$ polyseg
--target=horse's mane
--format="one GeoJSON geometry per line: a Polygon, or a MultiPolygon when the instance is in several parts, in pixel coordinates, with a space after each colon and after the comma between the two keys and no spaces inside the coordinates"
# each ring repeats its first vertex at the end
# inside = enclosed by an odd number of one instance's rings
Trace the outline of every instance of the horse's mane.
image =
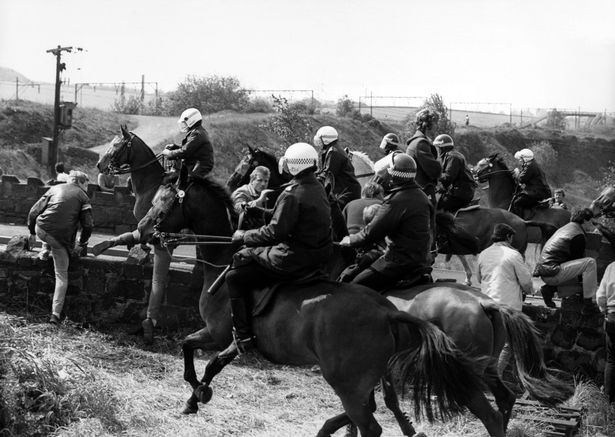
{"type": "Polygon", "coordinates": [[[204,176],[196,185],[201,186],[205,189],[217,200],[221,201],[229,212],[234,221],[238,218],[238,214],[235,210],[233,202],[229,191],[227,187],[219,181],[212,176],[204,176]]]}

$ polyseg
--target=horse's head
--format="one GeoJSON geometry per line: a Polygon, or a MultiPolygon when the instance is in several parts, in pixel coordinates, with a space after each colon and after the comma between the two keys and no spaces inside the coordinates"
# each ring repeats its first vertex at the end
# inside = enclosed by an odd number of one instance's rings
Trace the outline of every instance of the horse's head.
{"type": "Polygon", "coordinates": [[[597,198],[592,201],[590,208],[595,217],[599,217],[601,215],[605,215],[611,218],[615,213],[615,187],[611,186],[604,189],[597,198]]]}
{"type": "Polygon", "coordinates": [[[183,216],[182,208],[178,207],[183,201],[185,195],[185,191],[179,190],[174,184],[168,184],[160,187],[152,200],[152,205],[148,212],[140,221],[138,225],[138,229],[142,243],[150,242],[153,237],[163,232],[177,232],[187,225],[183,216]]]}
{"type": "Polygon", "coordinates": [[[485,182],[489,180],[493,175],[500,174],[507,174],[510,176],[511,174],[503,160],[496,152],[488,157],[482,159],[478,162],[474,168],[474,173],[479,182],[485,182]]]}
{"type": "Polygon", "coordinates": [[[277,188],[290,180],[290,176],[280,173],[278,165],[278,159],[272,154],[259,148],[254,148],[248,145],[248,154],[247,156],[249,164],[249,170],[241,181],[241,184],[245,184],[249,182],[250,178],[250,173],[258,166],[264,166],[270,170],[270,175],[269,188],[277,188]]]}
{"type": "Polygon", "coordinates": [[[121,136],[116,136],[111,142],[109,147],[101,156],[96,166],[101,173],[107,169],[108,169],[113,173],[125,173],[130,168],[131,162],[131,150],[133,145],[133,141],[137,138],[134,134],[128,131],[126,125],[121,125],[121,136]]]}

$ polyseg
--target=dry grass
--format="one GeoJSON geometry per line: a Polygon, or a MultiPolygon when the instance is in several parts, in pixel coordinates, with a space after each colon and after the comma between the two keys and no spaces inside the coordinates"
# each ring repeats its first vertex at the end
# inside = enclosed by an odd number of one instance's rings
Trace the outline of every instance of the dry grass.
{"type": "MultiPolygon", "coordinates": [[[[320,375],[309,368],[278,366],[254,357],[242,358],[232,363],[214,380],[212,401],[195,415],[185,416],[179,414],[191,390],[182,378],[183,364],[178,343],[161,341],[157,347],[147,351],[139,339],[122,334],[112,335],[86,329],[66,322],[59,328],[32,322],[21,317],[0,312],[0,392],[12,419],[3,435],[105,436],[110,435],[155,436],[291,436],[315,435],[325,420],[342,411],[339,400],[320,375]]],[[[607,427],[607,417],[614,418],[594,386],[579,383],[576,395],[569,401],[572,406],[586,408],[584,435],[595,435],[599,432],[612,435],[613,428],[607,427]]],[[[414,427],[430,436],[487,436],[484,426],[472,416],[466,415],[446,423],[416,423],[414,427]]],[[[378,392],[376,417],[384,430],[383,435],[396,436],[402,435],[392,416],[383,405],[381,396],[378,392]]],[[[540,427],[512,418],[508,436],[531,437],[540,435],[540,427]]],[[[197,360],[197,370],[202,373],[206,361],[213,353],[207,352],[197,360]]],[[[402,401],[404,411],[412,411],[409,401],[402,401]]]]}

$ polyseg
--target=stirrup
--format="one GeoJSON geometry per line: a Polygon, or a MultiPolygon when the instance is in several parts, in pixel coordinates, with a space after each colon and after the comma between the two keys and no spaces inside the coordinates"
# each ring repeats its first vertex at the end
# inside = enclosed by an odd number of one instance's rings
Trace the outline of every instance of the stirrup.
{"type": "Polygon", "coordinates": [[[254,335],[246,338],[239,338],[238,334],[237,334],[236,330],[233,330],[233,341],[240,355],[248,353],[256,349],[255,339],[254,335]]]}

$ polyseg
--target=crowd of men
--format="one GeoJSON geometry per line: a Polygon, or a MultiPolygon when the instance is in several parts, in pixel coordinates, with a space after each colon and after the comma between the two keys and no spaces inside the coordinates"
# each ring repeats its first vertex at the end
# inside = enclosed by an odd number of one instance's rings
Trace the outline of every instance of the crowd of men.
{"type": "MultiPolygon", "coordinates": [[[[237,213],[258,207],[263,213],[256,219],[247,220],[233,234],[232,241],[242,247],[234,256],[225,278],[231,300],[234,341],[229,347],[245,353],[255,346],[250,320],[248,294],[253,288],[298,279],[324,268],[333,252],[331,225],[331,202],[333,198],[342,209],[349,233],[338,244],[357,249],[357,261],[342,275],[341,280],[361,284],[378,291],[390,289],[402,280],[429,279],[435,253],[435,211],[455,212],[472,202],[477,185],[463,155],[455,146],[453,138],[446,134],[437,135],[438,115],[428,108],[416,113],[416,132],[403,144],[398,134],[385,134],[379,147],[384,156],[376,162],[374,180],[362,189],[355,176],[354,169],[334,127],[324,125],[315,134],[313,144],[297,143],[287,148],[279,164],[279,171],[290,176],[290,182],[284,186],[273,207],[267,205],[268,184],[271,170],[259,165],[250,173],[250,181],[231,193],[237,213]]],[[[60,322],[67,285],[67,273],[70,254],[86,247],[93,226],[91,208],[87,194],[88,176],[74,170],[65,176],[61,168],[57,178],[66,177],[66,182],[52,186],[31,209],[28,219],[32,242],[37,237],[45,243],[43,254],[50,252],[54,261],[56,280],[50,323],[60,322]],[[78,226],[82,228],[79,241],[75,244],[78,226]]],[[[545,245],[534,273],[546,283],[543,294],[548,305],[556,286],[580,275],[583,279],[584,315],[594,315],[597,283],[595,259],[585,256],[585,233],[592,217],[590,210],[573,211],[571,222],[557,231],[545,245]]],[[[504,224],[497,224],[492,235],[493,244],[478,256],[478,272],[482,291],[497,301],[520,310],[523,294],[532,292],[531,274],[520,253],[511,246],[515,230],[504,224]]],[[[214,167],[213,148],[198,109],[191,108],[183,112],[178,122],[185,137],[181,145],[168,145],[163,153],[167,159],[181,161],[194,181],[207,176],[214,167]]],[[[553,207],[565,207],[562,190],[553,199],[544,173],[528,148],[514,154],[521,166],[513,172],[519,187],[510,209],[518,214],[549,199],[553,207]]],[[[615,295],[612,268],[601,285],[600,309],[608,314],[611,336],[615,322],[615,295]]],[[[143,331],[153,332],[156,314],[148,312],[143,331]]],[[[115,176],[105,172],[101,176],[106,188],[116,183],[115,176]]],[[[501,366],[507,363],[509,350],[505,347],[501,366]]]]}

